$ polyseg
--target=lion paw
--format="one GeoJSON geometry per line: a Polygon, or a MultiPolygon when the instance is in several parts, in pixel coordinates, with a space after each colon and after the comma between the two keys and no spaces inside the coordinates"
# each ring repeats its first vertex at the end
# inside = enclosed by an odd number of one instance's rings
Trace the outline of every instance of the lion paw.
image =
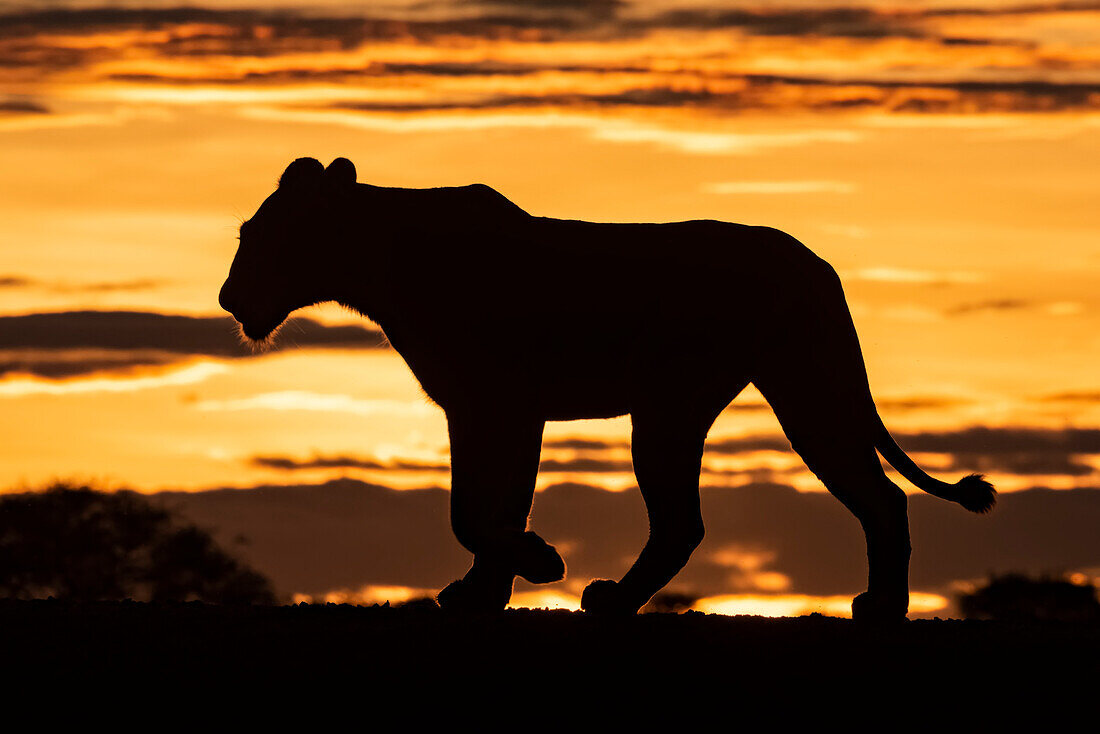
{"type": "Polygon", "coordinates": [[[451,583],[438,593],[436,600],[440,607],[445,611],[465,613],[486,613],[502,611],[506,606],[510,598],[511,590],[510,586],[503,592],[483,584],[475,583],[465,579],[460,579],[451,583]]]}
{"type": "Polygon", "coordinates": [[[533,532],[524,532],[517,555],[517,565],[516,574],[520,576],[529,582],[539,584],[556,582],[564,578],[566,569],[564,561],[553,546],[547,543],[543,539],[533,532]]]}
{"type": "Polygon", "coordinates": [[[581,601],[581,608],[587,613],[612,616],[622,616],[635,614],[639,607],[630,603],[623,595],[621,587],[617,582],[609,580],[594,580],[583,591],[581,601]]]}
{"type": "Polygon", "coordinates": [[[872,594],[868,592],[864,592],[854,597],[852,605],[852,614],[853,620],[860,623],[879,624],[891,624],[905,621],[908,608],[908,594],[872,594]]]}

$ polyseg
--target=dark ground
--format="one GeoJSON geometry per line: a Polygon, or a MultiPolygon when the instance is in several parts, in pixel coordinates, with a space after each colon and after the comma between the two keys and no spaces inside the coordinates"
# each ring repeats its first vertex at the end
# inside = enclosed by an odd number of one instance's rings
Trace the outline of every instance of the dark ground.
{"type": "Polygon", "coordinates": [[[110,681],[113,686],[161,687],[180,680],[231,685],[236,693],[263,689],[271,683],[353,681],[378,695],[380,682],[404,688],[439,683],[452,688],[541,691],[537,686],[574,684],[599,696],[618,683],[636,691],[720,685],[728,692],[745,692],[747,687],[805,686],[871,690],[896,687],[899,693],[974,698],[980,690],[1023,690],[1097,684],[1100,679],[1100,624],[1039,623],[1021,624],[952,620],[918,620],[887,628],[862,628],[847,620],[817,616],[777,619],[688,614],[650,614],[622,619],[595,618],[580,612],[515,610],[492,616],[454,616],[429,606],[385,607],[320,606],[234,607],[193,604],[159,605],[132,603],[71,604],[51,601],[0,601],[0,652],[5,670],[22,672],[6,692],[17,695],[21,688],[110,681]]]}

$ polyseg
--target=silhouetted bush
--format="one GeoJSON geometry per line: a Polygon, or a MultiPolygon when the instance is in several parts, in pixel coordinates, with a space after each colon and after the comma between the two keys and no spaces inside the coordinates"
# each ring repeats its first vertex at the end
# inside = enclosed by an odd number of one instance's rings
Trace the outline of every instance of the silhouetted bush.
{"type": "Polygon", "coordinates": [[[422,597],[417,597],[392,605],[396,608],[401,608],[413,610],[434,610],[440,608],[437,602],[432,596],[426,596],[422,597]]]}
{"type": "Polygon", "coordinates": [[[655,595],[645,606],[642,610],[643,613],[681,613],[690,609],[699,600],[698,596],[672,591],[662,591],[655,595]]]}
{"type": "Polygon", "coordinates": [[[104,494],[89,488],[55,484],[44,491],[9,495],[0,498],[0,597],[29,598],[51,597],[74,601],[131,599],[157,602],[202,601],[216,603],[273,603],[275,599],[269,581],[222,550],[207,533],[195,526],[176,519],[131,490],[104,494]]]}
{"type": "Polygon", "coordinates": [[[1100,601],[1097,597],[1097,588],[1092,584],[1077,584],[1064,579],[1043,578],[1033,579],[1020,574],[1007,575],[991,577],[986,585],[970,593],[963,594],[958,597],[958,605],[965,618],[990,619],[1006,621],[1033,621],[1042,620],[1073,621],[1100,620],[1100,601]]]}

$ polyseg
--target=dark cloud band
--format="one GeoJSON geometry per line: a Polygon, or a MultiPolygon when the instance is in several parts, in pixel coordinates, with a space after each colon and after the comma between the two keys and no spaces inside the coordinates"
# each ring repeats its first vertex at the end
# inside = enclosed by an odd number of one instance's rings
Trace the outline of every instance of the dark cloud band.
{"type": "Polygon", "coordinates": [[[0,289],[14,289],[33,288],[56,293],[68,294],[73,293],[94,293],[129,292],[155,289],[163,285],[164,281],[148,278],[135,279],[120,281],[77,282],[57,281],[48,281],[16,275],[0,276],[0,289]]]}
{"type": "MultiPolygon", "coordinates": [[[[1024,476],[1042,475],[1079,477],[1093,474],[1096,470],[1082,458],[1100,455],[1100,429],[1084,428],[1050,429],[1027,427],[1006,427],[996,428],[972,427],[958,430],[894,433],[896,440],[907,452],[946,454],[952,459],[947,471],[992,472],[1024,476]]],[[[790,444],[781,436],[747,436],[708,441],[705,452],[712,456],[735,455],[758,451],[790,452],[790,444]]],[[[544,447],[550,449],[571,450],[594,461],[606,452],[619,452],[630,447],[628,442],[580,438],[546,440],[544,447]]],[[[1100,400],[1094,393],[1070,393],[1060,396],[1047,396],[1040,400],[1100,400]]],[[[924,407],[924,401],[917,401],[918,407],[924,407]]]]}
{"type": "MultiPolygon", "coordinates": [[[[945,471],[995,473],[1023,476],[1058,476],[1081,477],[1093,474],[1096,470],[1082,458],[1100,454],[1100,429],[969,428],[954,431],[895,434],[899,443],[909,452],[947,454],[952,461],[945,471]]],[[[541,461],[540,470],[543,474],[632,473],[632,459],[621,455],[630,448],[627,441],[578,438],[545,440],[543,449],[552,452],[541,461]]],[[[339,470],[366,470],[386,472],[449,471],[447,463],[408,461],[382,462],[372,458],[344,456],[301,459],[285,456],[257,456],[249,460],[254,466],[285,471],[328,469],[339,470]]],[[[708,441],[705,454],[710,457],[743,455],[761,451],[790,452],[790,444],[781,436],[759,435],[708,441]]],[[[704,471],[710,474],[749,476],[784,473],[752,466],[736,471],[713,470],[704,464],[704,471]]]]}
{"type": "MultiPolygon", "coordinates": [[[[470,558],[450,535],[447,492],[441,489],[395,490],[347,479],[312,486],[270,486],[191,493],[163,493],[155,497],[230,541],[241,535],[250,540],[240,551],[282,591],[318,594],[334,588],[359,588],[365,585],[396,585],[437,589],[466,572],[470,558]]],[[[705,488],[701,494],[707,537],[672,587],[700,596],[746,591],[721,552],[732,548],[760,559],[759,571],[780,573],[790,579],[789,592],[826,595],[858,593],[866,582],[864,542],[858,524],[839,502],[825,493],[802,493],[782,484],[754,484],[735,488],[705,488]]],[[[914,551],[911,580],[914,589],[946,593],[953,580],[982,578],[991,572],[1058,572],[1100,565],[1100,489],[1054,491],[1037,489],[1002,495],[995,513],[977,518],[933,497],[917,496],[909,500],[914,551]]],[[[565,551],[570,574],[565,583],[620,576],[646,540],[647,528],[643,504],[637,492],[609,492],[588,485],[560,484],[536,494],[531,527],[565,551]]]]}
{"type": "MultiPolygon", "coordinates": [[[[230,318],[188,316],[126,311],[73,311],[0,317],[0,374],[18,372],[47,377],[75,376],[110,369],[121,369],[174,362],[196,356],[239,358],[255,356],[254,349],[240,341],[235,322],[230,318]]],[[[280,337],[281,343],[306,348],[349,349],[375,349],[387,346],[380,331],[354,325],[329,326],[307,318],[296,318],[285,326],[280,337]]]]}

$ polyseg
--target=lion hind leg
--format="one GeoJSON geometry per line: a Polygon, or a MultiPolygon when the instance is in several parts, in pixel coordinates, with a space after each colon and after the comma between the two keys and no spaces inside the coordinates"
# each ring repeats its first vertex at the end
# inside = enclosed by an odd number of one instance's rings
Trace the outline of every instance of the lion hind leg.
{"type": "Polygon", "coordinates": [[[908,576],[911,548],[906,495],[885,476],[876,456],[871,456],[865,469],[846,469],[835,475],[824,469],[820,473],[827,488],[859,519],[866,538],[868,565],[868,590],[853,601],[853,618],[859,621],[891,621],[905,619],[909,601],[908,576]]]}
{"type": "Polygon", "coordinates": [[[911,547],[905,494],[885,474],[876,452],[873,436],[866,422],[862,420],[859,399],[834,385],[815,385],[812,378],[803,377],[783,385],[768,383],[759,386],[773,408],[792,446],[829,491],[857,517],[866,535],[868,564],[868,590],[853,602],[853,618],[884,621],[904,619],[908,606],[908,570],[911,547]]]}

